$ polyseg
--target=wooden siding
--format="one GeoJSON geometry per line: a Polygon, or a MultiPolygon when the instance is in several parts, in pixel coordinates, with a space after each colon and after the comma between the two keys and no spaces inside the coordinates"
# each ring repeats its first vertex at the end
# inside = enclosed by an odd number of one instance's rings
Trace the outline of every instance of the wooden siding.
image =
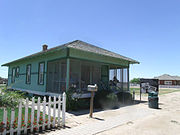
{"type": "Polygon", "coordinates": [[[92,61],[103,63],[109,64],[116,65],[124,67],[129,67],[129,62],[124,60],[122,60],[115,58],[107,56],[99,55],[94,53],[82,51],[78,50],[79,49],[70,48],[69,53],[69,57],[80,59],[92,61]]]}
{"type": "Polygon", "coordinates": [[[61,49],[53,53],[45,54],[37,57],[29,58],[28,60],[24,60],[13,63],[9,65],[8,84],[9,87],[11,88],[31,90],[33,91],[46,92],[47,82],[47,63],[55,60],[59,60],[65,58],[70,58],[88,61],[100,63],[107,66],[103,66],[105,67],[101,69],[103,70],[101,77],[102,77],[102,81],[106,83],[108,86],[109,76],[109,70],[110,66],[116,66],[126,68],[130,67],[129,66],[129,62],[125,60],[123,60],[116,58],[108,56],[105,56],[97,54],[90,52],[81,51],[73,48],[67,48],[65,49],[61,49]],[[45,63],[44,78],[44,85],[39,85],[38,82],[38,74],[39,62],[43,62],[42,61],[45,63]],[[26,65],[29,65],[27,64],[31,64],[31,82],[30,84],[26,84],[26,65]],[[20,68],[19,77],[15,77],[15,83],[11,83],[12,71],[12,70],[14,67],[18,67],[20,68]]]}
{"type": "Polygon", "coordinates": [[[18,62],[9,66],[8,79],[8,87],[11,88],[17,88],[30,90],[34,91],[38,91],[45,92],[46,90],[46,78],[47,66],[47,62],[56,59],[60,59],[66,57],[66,50],[59,50],[61,51],[52,54],[46,55],[32,59],[31,59],[24,61],[18,62]],[[38,82],[38,74],[39,62],[41,62],[44,61],[45,63],[44,80],[44,85],[39,85],[38,82]],[[26,66],[27,64],[31,64],[31,84],[26,84],[26,66]],[[15,83],[11,83],[12,71],[12,70],[14,67],[18,67],[20,68],[19,77],[15,77],[15,83]]]}

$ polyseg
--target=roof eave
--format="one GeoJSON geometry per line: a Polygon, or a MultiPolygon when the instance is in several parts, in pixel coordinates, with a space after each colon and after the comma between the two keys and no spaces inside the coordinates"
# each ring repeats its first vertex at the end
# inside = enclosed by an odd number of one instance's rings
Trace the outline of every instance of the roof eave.
{"type": "Polygon", "coordinates": [[[64,47],[54,50],[52,50],[50,49],[44,52],[39,52],[36,54],[30,55],[16,60],[6,63],[0,66],[9,66],[11,64],[21,61],[29,59],[36,57],[38,57],[42,55],[45,55],[51,53],[56,52],[62,49],[66,48],[68,47],[64,47]]]}
{"type": "MultiPolygon", "coordinates": [[[[0,66],[8,66],[13,63],[20,61],[20,60],[16,60],[8,63],[6,63],[0,66]]],[[[135,61],[129,61],[129,64],[140,64],[140,62],[133,60],[135,61]]],[[[26,59],[25,57],[24,61],[26,59]]],[[[40,54],[41,55],[44,53],[40,54]]],[[[22,60],[24,59],[20,59],[22,60]]],[[[38,56],[39,56],[39,55],[38,54],[38,56]]]]}
{"type": "Polygon", "coordinates": [[[4,66],[8,66],[6,62],[5,64],[1,65],[3,67],[4,66]]]}
{"type": "Polygon", "coordinates": [[[136,61],[130,61],[129,64],[140,64],[140,62],[136,61]]]}

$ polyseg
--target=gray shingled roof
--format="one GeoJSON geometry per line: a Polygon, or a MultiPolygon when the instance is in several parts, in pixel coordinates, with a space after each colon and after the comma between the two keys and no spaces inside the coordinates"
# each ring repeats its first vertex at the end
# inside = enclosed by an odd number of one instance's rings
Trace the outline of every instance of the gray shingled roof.
{"type": "Polygon", "coordinates": [[[14,61],[4,64],[1,66],[6,66],[12,63],[23,60],[30,58],[35,57],[39,55],[40,55],[53,52],[60,49],[65,48],[74,48],[80,50],[94,53],[106,56],[110,56],[111,57],[117,58],[131,62],[129,63],[132,64],[139,64],[139,62],[130,58],[126,57],[121,55],[104,49],[93,45],[79,40],[75,40],[75,41],[64,44],[53,48],[48,49],[47,51],[43,51],[30,55],[14,61]]]}
{"type": "Polygon", "coordinates": [[[132,62],[139,63],[138,61],[132,59],[121,55],[107,50],[93,45],[79,40],[76,41],[76,42],[69,44],[65,45],[68,47],[69,47],[81,50],[95,53],[107,56],[118,58],[132,62]]]}
{"type": "Polygon", "coordinates": [[[163,80],[180,80],[180,76],[172,76],[167,74],[163,74],[163,75],[157,77],[153,77],[156,79],[163,80]]]}

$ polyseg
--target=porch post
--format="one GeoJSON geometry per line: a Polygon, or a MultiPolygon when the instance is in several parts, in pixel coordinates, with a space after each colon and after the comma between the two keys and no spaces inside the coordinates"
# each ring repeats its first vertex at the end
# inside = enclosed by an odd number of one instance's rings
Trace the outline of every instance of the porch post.
{"type": "MultiPolygon", "coordinates": [[[[107,86],[110,91],[110,84],[109,86],[110,78],[110,65],[108,65],[108,82],[107,86]]],[[[101,72],[101,71],[100,70],[100,72],[101,72]]],[[[101,78],[102,80],[102,77],[101,78]]]]}
{"type": "Polygon", "coordinates": [[[130,85],[129,82],[129,66],[127,69],[127,87],[128,91],[130,91],[129,86],[130,85]]]}
{"type": "Polygon", "coordinates": [[[115,70],[114,68],[114,77],[118,78],[117,77],[117,66],[115,70]]]}
{"type": "Polygon", "coordinates": [[[79,88],[81,91],[81,60],[79,63],[79,88]]]}
{"type": "Polygon", "coordinates": [[[123,67],[121,70],[121,88],[123,92],[123,67]]]}
{"type": "Polygon", "coordinates": [[[122,91],[122,99],[123,97],[122,101],[124,105],[124,85],[123,87],[124,83],[124,69],[122,67],[121,72],[121,77],[122,81],[121,79],[122,87],[121,85],[122,91]]]}
{"type": "Polygon", "coordinates": [[[70,71],[70,60],[71,59],[67,58],[67,62],[66,71],[66,91],[70,90],[69,89],[69,85],[70,71]]]}

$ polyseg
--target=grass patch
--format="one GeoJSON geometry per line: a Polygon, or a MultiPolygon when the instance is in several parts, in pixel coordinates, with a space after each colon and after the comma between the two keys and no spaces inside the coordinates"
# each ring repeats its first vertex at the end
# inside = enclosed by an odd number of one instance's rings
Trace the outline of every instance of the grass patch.
{"type": "Polygon", "coordinates": [[[131,95],[132,93],[133,95],[133,89],[135,92],[135,94],[140,94],[140,88],[130,88],[131,95]]]}
{"type": "Polygon", "coordinates": [[[180,89],[160,89],[159,94],[160,95],[166,94],[174,92],[180,92],[180,89]]]}
{"type": "MultiPolygon", "coordinates": [[[[41,125],[44,123],[46,123],[47,125],[48,121],[48,115],[45,115],[45,121],[43,120],[43,116],[42,112],[40,112],[39,121],[37,118],[37,110],[35,110],[34,113],[34,119],[33,123],[35,132],[37,129],[38,124],[41,125]]],[[[23,127],[27,126],[27,128],[30,128],[31,126],[31,108],[28,108],[28,114],[27,125],[26,125],[24,119],[25,121],[25,107],[23,107],[22,110],[21,126],[21,128],[25,128],[23,127]]],[[[0,109],[0,132],[3,132],[4,128],[3,127],[4,123],[3,122],[3,117],[4,109],[0,109]]],[[[6,129],[9,130],[11,126],[10,124],[11,120],[11,109],[7,109],[7,119],[8,117],[6,129]]],[[[15,130],[18,126],[18,108],[16,108],[15,111],[15,117],[13,123],[13,127],[15,130]]],[[[53,117],[49,117],[52,119],[50,119],[51,123],[53,121],[53,117]]]]}
{"type": "MultiPolygon", "coordinates": [[[[4,109],[0,109],[0,122],[4,121],[3,120],[3,117],[4,109]]],[[[11,108],[7,109],[7,115],[9,121],[11,118],[11,109],[9,109],[11,108]]],[[[18,116],[18,108],[16,108],[15,111],[15,118],[19,117],[18,116]]],[[[31,108],[28,108],[28,116],[30,116],[31,112],[31,108]]],[[[23,106],[22,110],[22,114],[25,114],[25,109],[23,106]]]]}
{"type": "MultiPolygon", "coordinates": [[[[4,109],[1,108],[0,111],[0,122],[4,121],[3,120],[4,109]]],[[[8,120],[10,123],[11,117],[11,109],[9,109],[11,108],[7,109],[7,114],[8,120]]],[[[15,119],[18,118],[18,108],[16,108],[15,111],[15,119]]],[[[31,108],[28,108],[28,118],[30,118],[31,114],[31,108]]],[[[24,116],[25,114],[25,107],[23,107],[22,110],[22,116],[26,117],[24,116]]],[[[34,110],[34,118],[37,114],[37,110],[34,110]]],[[[46,119],[48,119],[48,115],[46,113],[45,118],[46,119]]],[[[41,111],[40,113],[42,113],[41,111]]]]}
{"type": "Polygon", "coordinates": [[[0,84],[0,89],[5,88],[7,86],[4,84],[0,84]]]}

